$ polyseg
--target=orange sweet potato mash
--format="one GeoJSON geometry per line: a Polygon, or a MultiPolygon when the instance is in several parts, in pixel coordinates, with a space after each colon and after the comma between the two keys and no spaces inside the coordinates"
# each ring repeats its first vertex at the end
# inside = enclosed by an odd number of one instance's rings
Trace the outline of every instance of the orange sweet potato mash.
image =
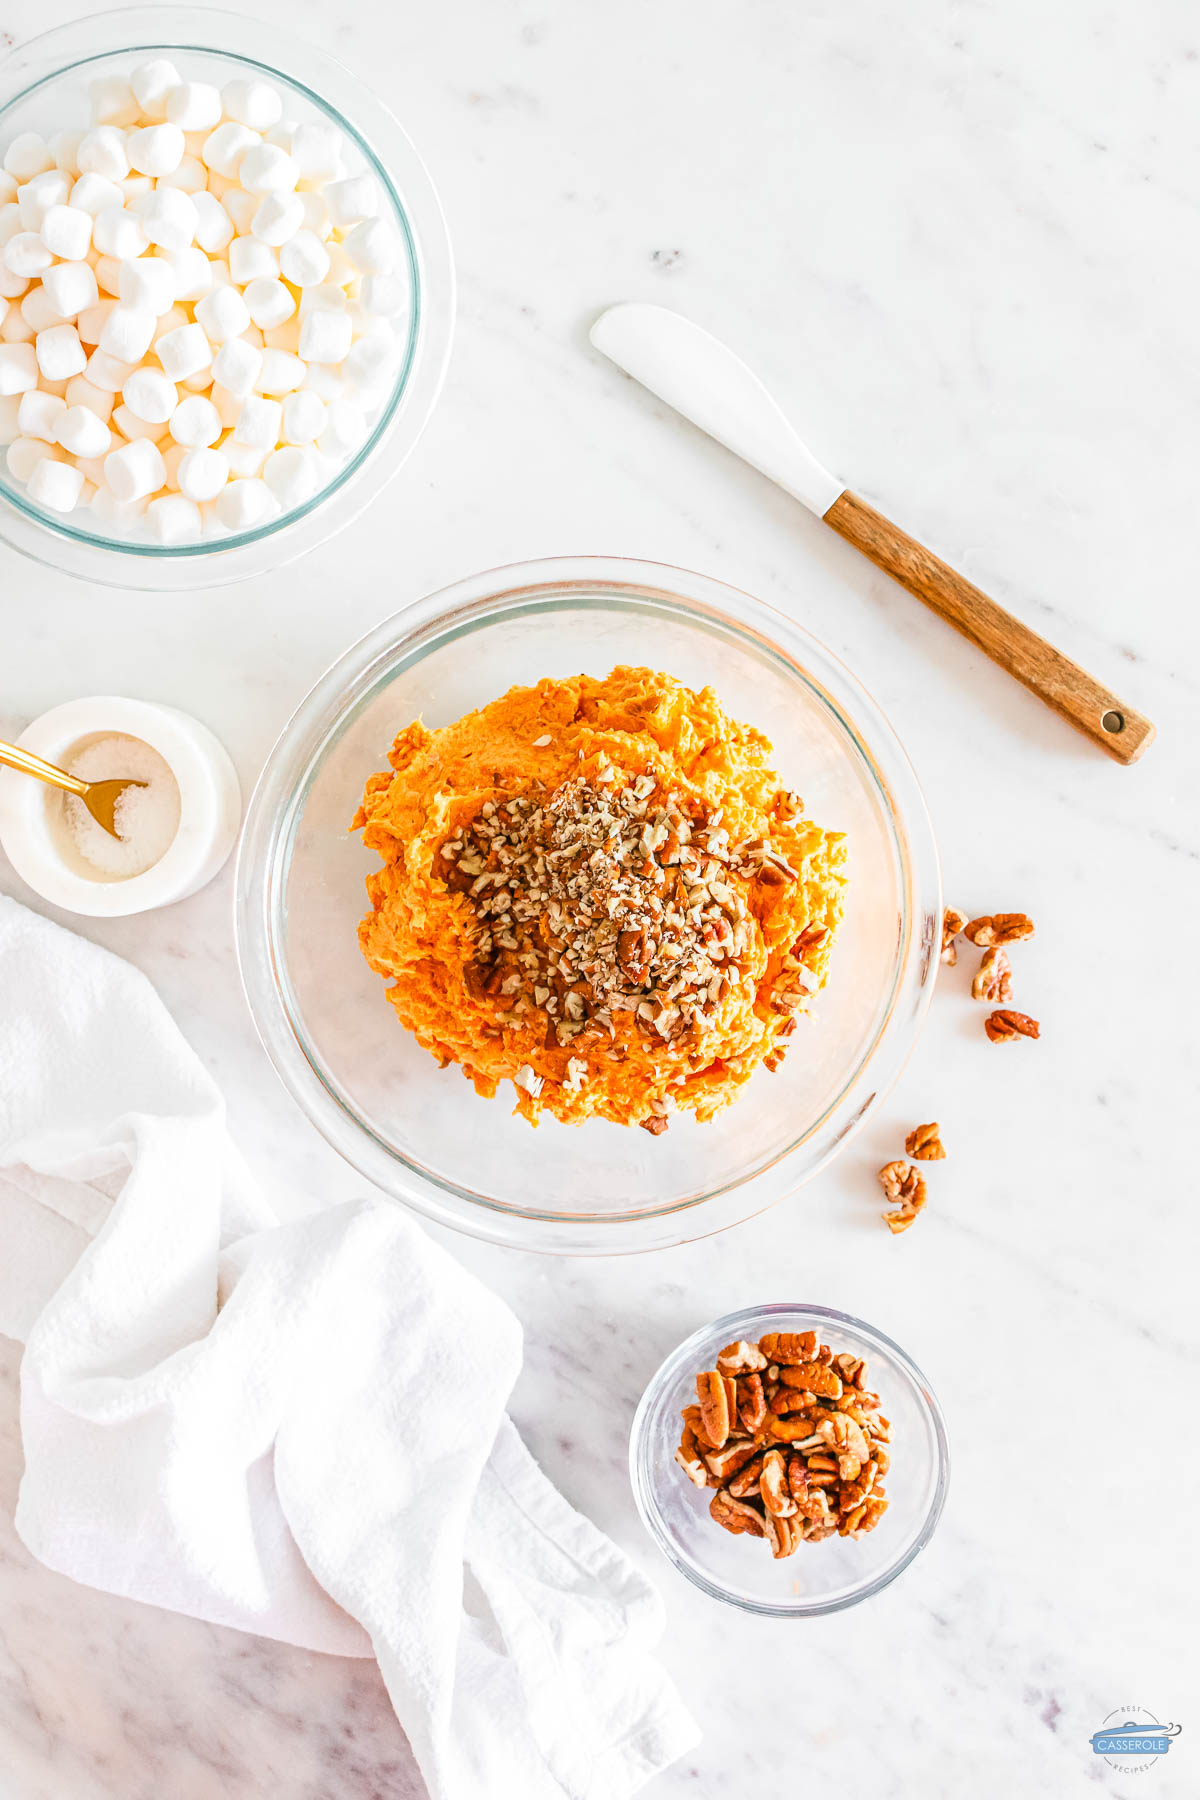
{"type": "Polygon", "coordinates": [[[810,822],[770,766],[771,745],[761,733],[726,716],[710,688],[695,692],[648,668],[618,667],[604,680],[583,676],[517,688],[451,725],[432,731],[416,720],[396,737],[386,770],[370,776],[355,824],[383,864],[366,879],[371,908],[358,931],[369,966],[391,983],[386,993],[400,1020],[443,1066],[456,1062],[483,1096],[512,1080],[519,1112],[535,1126],[544,1111],[573,1124],[595,1116],[661,1134],[678,1108],[706,1120],[731,1101],[761,1063],[776,1069],[812,993],[824,984],[842,910],[844,839],[810,822]]]}

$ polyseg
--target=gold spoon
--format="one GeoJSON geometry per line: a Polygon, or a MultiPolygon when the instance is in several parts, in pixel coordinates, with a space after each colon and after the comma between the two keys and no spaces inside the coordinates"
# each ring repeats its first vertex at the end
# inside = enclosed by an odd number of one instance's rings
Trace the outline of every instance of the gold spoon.
{"type": "Polygon", "coordinates": [[[147,781],[131,779],[110,779],[89,782],[70,774],[26,749],[0,741],[0,763],[79,797],[95,821],[114,838],[119,837],[114,824],[114,811],[117,800],[128,787],[147,787],[147,781]]]}

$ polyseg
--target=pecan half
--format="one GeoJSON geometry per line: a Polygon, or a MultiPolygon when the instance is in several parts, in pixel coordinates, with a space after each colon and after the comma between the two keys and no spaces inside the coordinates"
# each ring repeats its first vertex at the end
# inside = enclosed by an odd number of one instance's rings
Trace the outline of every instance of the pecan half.
{"type": "Polygon", "coordinates": [[[760,1341],[760,1348],[770,1362],[782,1365],[796,1365],[812,1360],[818,1345],[817,1333],[811,1331],[802,1333],[774,1333],[765,1335],[760,1341]]]}
{"type": "Polygon", "coordinates": [[[764,1517],[765,1534],[771,1546],[774,1559],[781,1559],[792,1555],[801,1541],[801,1534],[796,1517],[767,1512],[764,1517]]]}
{"type": "Polygon", "coordinates": [[[701,1448],[702,1457],[708,1469],[720,1484],[724,1485],[758,1453],[758,1445],[750,1439],[730,1439],[721,1449],[709,1451],[701,1448]]]}
{"type": "Polygon", "coordinates": [[[732,1496],[727,1490],[721,1489],[714,1495],[709,1508],[712,1518],[731,1533],[764,1536],[763,1518],[753,1506],[732,1496]]]}
{"type": "Polygon", "coordinates": [[[1032,937],[1035,929],[1031,920],[1023,913],[999,913],[995,915],[986,915],[970,921],[963,929],[963,935],[979,948],[988,948],[1020,941],[1032,937]]]}
{"type": "Polygon", "coordinates": [[[724,1347],[716,1359],[716,1367],[721,1374],[734,1376],[765,1370],[768,1360],[758,1346],[740,1339],[724,1347]]]}
{"type": "Polygon", "coordinates": [[[675,1459],[690,1481],[698,1487],[706,1487],[708,1479],[708,1471],[701,1459],[694,1432],[690,1425],[685,1425],[681,1442],[675,1454],[675,1459]]]}
{"type": "Polygon", "coordinates": [[[985,1032],[992,1042],[1012,1041],[1019,1037],[1038,1039],[1040,1035],[1040,1023],[1026,1014],[1010,1010],[998,1010],[991,1013],[985,1021],[985,1032]]]}
{"type": "Polygon", "coordinates": [[[778,1517],[792,1516],[798,1508],[789,1490],[787,1475],[787,1463],[783,1452],[776,1449],[768,1452],[764,1459],[759,1482],[760,1497],[767,1512],[778,1517]]]}
{"type": "Polygon", "coordinates": [[[974,999],[992,1004],[1009,1001],[1012,991],[1012,977],[1011,964],[1003,948],[996,946],[986,950],[977,973],[972,980],[971,993],[974,999]]]}
{"type": "Polygon", "coordinates": [[[714,1449],[720,1449],[729,1437],[730,1424],[728,1393],[724,1378],[718,1371],[704,1371],[696,1377],[696,1389],[700,1405],[704,1436],[714,1449]]]}
{"type": "Polygon", "coordinates": [[[760,1451],[736,1473],[728,1483],[728,1491],[738,1499],[757,1493],[763,1464],[768,1451],[760,1451]]]}
{"type": "Polygon", "coordinates": [[[755,1432],[764,1423],[767,1416],[768,1406],[761,1377],[757,1372],[739,1377],[737,1382],[738,1396],[737,1417],[746,1431],[755,1432]]]}
{"type": "Polygon", "coordinates": [[[943,914],[942,925],[942,939],[940,955],[941,961],[948,966],[955,966],[957,959],[957,950],[955,939],[963,931],[966,921],[965,915],[954,908],[946,908],[943,914]]]}
{"type": "Polygon", "coordinates": [[[905,1142],[906,1155],[920,1161],[945,1159],[946,1152],[940,1138],[940,1129],[936,1121],[916,1126],[908,1135],[905,1142]]]}

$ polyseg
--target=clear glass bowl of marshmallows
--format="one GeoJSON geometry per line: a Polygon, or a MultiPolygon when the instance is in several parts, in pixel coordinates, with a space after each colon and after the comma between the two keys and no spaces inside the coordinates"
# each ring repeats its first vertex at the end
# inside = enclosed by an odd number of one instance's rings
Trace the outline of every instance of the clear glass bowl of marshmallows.
{"type": "Polygon", "coordinates": [[[436,193],[415,149],[383,103],[335,60],[255,20],[209,9],[152,7],[113,12],[55,30],[17,49],[0,68],[0,538],[39,560],[89,579],[142,588],[193,588],[241,579],[292,560],[343,528],[402,465],[429,417],[444,377],[453,327],[454,281],[449,241],[436,193]]]}

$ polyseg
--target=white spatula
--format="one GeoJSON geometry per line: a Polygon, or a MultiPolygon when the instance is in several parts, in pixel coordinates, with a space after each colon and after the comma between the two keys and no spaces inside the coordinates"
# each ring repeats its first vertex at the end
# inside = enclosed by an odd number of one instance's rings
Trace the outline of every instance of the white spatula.
{"type": "Polygon", "coordinates": [[[1118,762],[1131,765],[1154,738],[1155,727],[1064,655],[830,475],[805,446],[759,378],[732,351],[694,323],[665,308],[643,303],[623,303],[607,309],[592,327],[591,340],[598,349],[657,396],[787,491],[1118,762]]]}

